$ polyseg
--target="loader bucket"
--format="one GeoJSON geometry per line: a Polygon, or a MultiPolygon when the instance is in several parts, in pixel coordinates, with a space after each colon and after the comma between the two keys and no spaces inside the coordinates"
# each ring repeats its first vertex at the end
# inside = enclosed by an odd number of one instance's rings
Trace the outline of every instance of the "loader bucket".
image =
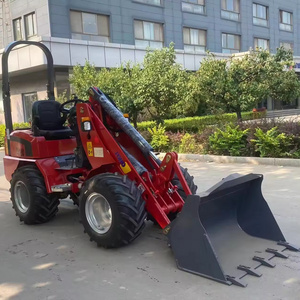
{"type": "Polygon", "coordinates": [[[244,287],[247,285],[241,279],[247,275],[260,277],[261,273],[257,270],[259,266],[274,267],[274,257],[287,258],[285,250],[299,251],[299,249],[287,243],[272,213],[261,192],[262,175],[250,174],[244,176],[234,174],[227,177],[200,196],[194,195],[188,196],[181,212],[169,226],[168,239],[176,260],[179,269],[210,278],[229,285],[233,284],[244,287]]]}

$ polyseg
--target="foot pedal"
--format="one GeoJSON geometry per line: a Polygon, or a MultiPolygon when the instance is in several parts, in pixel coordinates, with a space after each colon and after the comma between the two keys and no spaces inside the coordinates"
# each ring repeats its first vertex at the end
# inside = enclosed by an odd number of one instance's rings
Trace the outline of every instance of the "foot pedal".
{"type": "Polygon", "coordinates": [[[300,251],[300,248],[297,247],[285,241],[286,242],[281,241],[277,243],[277,244],[285,247],[289,250],[293,251],[298,252],[300,251]]]}
{"type": "Polygon", "coordinates": [[[256,277],[261,277],[262,275],[261,273],[257,272],[250,267],[242,265],[240,265],[236,268],[243,271],[244,271],[248,274],[256,277]]]}
{"type": "Polygon", "coordinates": [[[254,256],[253,259],[255,261],[257,261],[261,263],[262,265],[273,268],[275,267],[275,264],[273,264],[269,262],[264,258],[256,256],[254,256]]]}
{"type": "Polygon", "coordinates": [[[267,248],[265,251],[269,253],[271,253],[275,255],[277,257],[287,259],[288,257],[288,256],[279,251],[275,249],[267,248]]]}

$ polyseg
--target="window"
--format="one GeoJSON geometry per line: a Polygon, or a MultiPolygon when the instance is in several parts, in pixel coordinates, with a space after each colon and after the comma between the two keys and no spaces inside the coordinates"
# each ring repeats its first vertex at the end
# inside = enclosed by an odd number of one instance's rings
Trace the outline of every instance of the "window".
{"type": "Polygon", "coordinates": [[[24,17],[25,25],[25,30],[26,40],[30,40],[33,37],[37,35],[37,30],[35,13],[30,13],[32,14],[29,14],[24,17]]]}
{"type": "Polygon", "coordinates": [[[183,30],[184,50],[190,52],[198,52],[202,53],[206,51],[206,31],[204,30],[195,29],[191,28],[183,28],[183,30]]]}
{"type": "Polygon", "coordinates": [[[162,5],[161,0],[133,0],[136,2],[140,2],[142,3],[155,5],[160,6],[162,5]]]}
{"type": "Polygon", "coordinates": [[[204,14],[205,12],[205,0],[183,0],[182,3],[182,11],[190,12],[200,14],[204,14]]]}
{"type": "Polygon", "coordinates": [[[257,48],[262,48],[264,50],[269,50],[269,41],[268,39],[256,38],[254,40],[254,47],[257,48]]]}
{"type": "Polygon", "coordinates": [[[264,26],[268,26],[268,8],[269,7],[258,4],[253,3],[253,23],[256,25],[264,26]]]}
{"type": "Polygon", "coordinates": [[[135,41],[135,45],[143,47],[160,48],[163,46],[163,28],[162,24],[143,21],[136,20],[134,21],[135,41]]]}
{"type": "Polygon", "coordinates": [[[71,28],[72,34],[72,38],[77,39],[93,41],[109,42],[109,16],[88,13],[76,11],[71,11],[70,14],[71,28]]]}
{"type": "Polygon", "coordinates": [[[222,53],[236,53],[240,51],[240,39],[241,39],[239,35],[236,35],[223,33],[222,36],[222,53]]]}
{"type": "Polygon", "coordinates": [[[282,47],[287,50],[293,50],[293,43],[291,42],[280,42],[280,47],[282,47]]]}
{"type": "Polygon", "coordinates": [[[27,122],[31,120],[32,118],[32,106],[33,102],[37,100],[37,93],[35,92],[31,92],[33,93],[27,93],[22,95],[23,101],[23,108],[24,118],[24,122],[27,122]]]}
{"type": "Polygon", "coordinates": [[[222,0],[221,5],[222,3],[221,10],[221,16],[224,18],[235,21],[239,21],[240,17],[240,0],[222,0]]]}
{"type": "Polygon", "coordinates": [[[14,39],[15,41],[20,40],[22,40],[22,31],[21,22],[21,18],[16,18],[18,19],[14,19],[13,22],[14,39]]]}
{"type": "Polygon", "coordinates": [[[293,15],[292,13],[281,10],[280,11],[280,23],[279,25],[281,30],[290,31],[294,30],[293,29],[293,15]]]}

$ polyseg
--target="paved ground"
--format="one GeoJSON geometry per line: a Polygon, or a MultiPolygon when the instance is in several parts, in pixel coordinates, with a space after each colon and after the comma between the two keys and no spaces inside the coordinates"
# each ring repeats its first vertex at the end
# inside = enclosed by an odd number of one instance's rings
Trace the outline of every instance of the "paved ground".
{"type": "MultiPolygon", "coordinates": [[[[233,286],[229,287],[201,277],[177,270],[171,250],[167,246],[166,240],[159,229],[149,222],[142,236],[130,246],[115,250],[104,250],[91,243],[78,222],[77,208],[63,200],[57,217],[49,223],[37,226],[25,226],[15,216],[9,200],[8,185],[1,175],[0,185],[0,299],[20,299],[24,300],[41,299],[143,299],[262,299],[300,299],[300,254],[291,253],[289,260],[277,259],[275,269],[261,268],[263,276],[259,278],[247,276],[248,287],[244,289],[233,286]]],[[[287,240],[300,245],[300,201],[299,196],[300,168],[287,167],[243,165],[207,163],[183,163],[195,177],[200,192],[205,190],[230,173],[237,172],[245,173],[256,172],[264,174],[263,192],[287,240]]],[[[1,159],[0,169],[3,176],[3,166],[1,159]]]]}

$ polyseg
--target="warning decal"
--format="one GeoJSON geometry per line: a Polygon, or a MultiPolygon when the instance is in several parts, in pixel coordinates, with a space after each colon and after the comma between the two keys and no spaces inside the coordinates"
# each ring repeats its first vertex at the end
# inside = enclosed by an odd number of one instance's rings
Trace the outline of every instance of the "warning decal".
{"type": "Polygon", "coordinates": [[[94,156],[93,151],[93,147],[92,142],[87,142],[87,146],[88,156],[94,156]]]}
{"type": "Polygon", "coordinates": [[[104,155],[103,148],[101,147],[94,147],[94,156],[97,157],[104,157],[104,155]]]}

